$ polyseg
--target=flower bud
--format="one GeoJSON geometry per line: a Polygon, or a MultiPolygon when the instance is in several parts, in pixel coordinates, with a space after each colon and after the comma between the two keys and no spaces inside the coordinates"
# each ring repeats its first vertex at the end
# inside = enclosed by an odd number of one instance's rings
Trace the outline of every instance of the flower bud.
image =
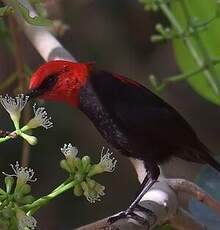
{"type": "Polygon", "coordinates": [[[25,195],[26,194],[30,193],[31,191],[31,186],[28,184],[23,184],[20,188],[20,192],[25,195]]]}
{"type": "Polygon", "coordinates": [[[11,208],[7,207],[3,209],[2,208],[1,214],[2,212],[3,217],[9,219],[13,217],[13,212],[11,208]]]}
{"type": "Polygon", "coordinates": [[[95,187],[96,183],[96,181],[89,178],[87,178],[86,180],[87,182],[87,184],[91,190],[92,189],[95,187]]]}
{"type": "Polygon", "coordinates": [[[67,165],[67,160],[64,160],[64,159],[60,161],[60,167],[66,171],[70,173],[71,172],[71,168],[70,170],[68,163],[67,165]]]}
{"type": "Polygon", "coordinates": [[[76,182],[80,182],[84,180],[84,175],[80,173],[76,173],[74,177],[74,179],[76,182]]]}
{"type": "Polygon", "coordinates": [[[35,200],[33,196],[32,195],[28,195],[23,197],[19,200],[20,203],[25,204],[29,204],[33,202],[35,200]]]}
{"type": "MultiPolygon", "coordinates": [[[[5,200],[7,198],[7,194],[5,192],[5,195],[0,195],[0,200],[1,202],[5,200]]],[[[1,228],[0,227],[0,229],[1,229],[1,228]]]]}
{"type": "Polygon", "coordinates": [[[14,183],[14,178],[11,176],[6,176],[5,178],[6,192],[9,193],[11,192],[12,187],[14,183]]]}
{"type": "Polygon", "coordinates": [[[1,187],[0,190],[0,195],[5,195],[6,193],[1,187]]]}
{"type": "Polygon", "coordinates": [[[23,195],[24,194],[20,193],[21,192],[16,190],[13,195],[14,199],[14,200],[19,201],[20,201],[23,196],[23,195]]]}
{"type": "Polygon", "coordinates": [[[82,163],[81,159],[77,158],[76,158],[74,162],[76,167],[79,171],[82,171],[83,170],[82,163]]]}
{"type": "Polygon", "coordinates": [[[82,163],[83,172],[84,170],[86,172],[88,170],[88,166],[91,165],[91,163],[90,165],[91,160],[89,156],[84,156],[81,161],[82,163]]]}
{"type": "Polygon", "coordinates": [[[90,177],[93,176],[97,174],[101,174],[101,173],[105,172],[105,171],[101,165],[99,164],[94,164],[96,165],[92,165],[88,173],[89,178],[90,177]]]}
{"type": "Polygon", "coordinates": [[[83,192],[82,188],[80,184],[77,184],[74,188],[74,195],[76,196],[80,196],[84,193],[83,192]]]}

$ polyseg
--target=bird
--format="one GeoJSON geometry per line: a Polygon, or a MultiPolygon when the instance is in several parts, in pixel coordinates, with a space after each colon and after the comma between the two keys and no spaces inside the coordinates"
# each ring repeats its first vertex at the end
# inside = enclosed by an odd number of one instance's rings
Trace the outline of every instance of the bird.
{"type": "Polygon", "coordinates": [[[136,159],[141,160],[145,167],[146,175],[139,189],[138,195],[127,209],[108,220],[112,223],[122,218],[126,218],[134,214],[134,209],[138,208],[138,204],[142,197],[152,186],[157,181],[160,174],[160,170],[159,166],[173,157],[177,157],[187,161],[203,164],[208,164],[220,173],[220,164],[211,156],[211,152],[199,139],[195,132],[186,120],[170,105],[157,95],[139,83],[124,76],[97,68],[96,63],[78,63],[70,61],[60,60],[55,60],[42,64],[32,75],[29,84],[29,88],[26,95],[30,98],[40,98],[46,100],[60,101],[68,104],[73,107],[77,108],[88,117],[109,145],[125,156],[136,159]]]}

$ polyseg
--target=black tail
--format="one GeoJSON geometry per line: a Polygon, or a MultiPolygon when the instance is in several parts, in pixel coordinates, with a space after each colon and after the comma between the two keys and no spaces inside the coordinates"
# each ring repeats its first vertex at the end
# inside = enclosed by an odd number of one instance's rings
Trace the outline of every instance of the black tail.
{"type": "Polygon", "coordinates": [[[204,144],[199,141],[198,140],[197,144],[192,147],[189,147],[185,148],[186,151],[180,155],[177,155],[181,158],[185,160],[197,163],[204,164],[208,164],[212,167],[219,172],[220,172],[220,163],[216,161],[213,157],[211,152],[204,144]]]}
{"type": "Polygon", "coordinates": [[[219,172],[220,172],[220,164],[217,160],[216,161],[212,155],[211,151],[202,143],[200,141],[199,146],[199,147],[197,151],[199,150],[199,159],[200,157],[203,162],[202,163],[208,164],[212,167],[219,172]]]}
{"type": "Polygon", "coordinates": [[[207,163],[219,172],[220,172],[220,163],[215,160],[210,154],[209,157],[209,158],[207,163]]]}

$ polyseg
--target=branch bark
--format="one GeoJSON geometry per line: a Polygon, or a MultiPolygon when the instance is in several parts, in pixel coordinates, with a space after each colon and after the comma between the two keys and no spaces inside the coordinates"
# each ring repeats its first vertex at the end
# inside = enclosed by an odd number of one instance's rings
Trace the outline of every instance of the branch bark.
{"type": "Polygon", "coordinates": [[[202,189],[199,186],[192,182],[188,181],[184,179],[166,179],[167,182],[170,186],[172,188],[177,192],[183,192],[188,194],[195,198],[199,201],[205,204],[209,207],[214,210],[220,215],[220,205],[217,200],[216,200],[208,194],[202,189]]]}
{"type": "MultiPolygon", "coordinates": [[[[62,45],[49,31],[46,27],[42,26],[34,26],[30,24],[27,23],[19,13],[16,13],[16,19],[24,31],[24,32],[29,39],[32,44],[45,61],[61,59],[76,61],[76,60],[62,45]]],[[[18,2],[22,4],[24,6],[29,10],[31,16],[33,17],[37,15],[35,11],[28,1],[26,0],[18,0],[18,2]]],[[[16,6],[9,0],[2,0],[6,5],[10,5],[16,8],[16,6]]]]}

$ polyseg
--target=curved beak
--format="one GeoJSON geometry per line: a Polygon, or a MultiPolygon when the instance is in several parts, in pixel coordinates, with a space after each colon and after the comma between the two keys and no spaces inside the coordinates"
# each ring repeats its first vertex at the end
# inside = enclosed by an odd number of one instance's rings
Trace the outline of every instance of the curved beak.
{"type": "Polygon", "coordinates": [[[37,89],[31,89],[27,91],[25,95],[26,96],[30,97],[29,98],[29,100],[33,98],[35,98],[41,95],[41,90],[37,89]]]}

